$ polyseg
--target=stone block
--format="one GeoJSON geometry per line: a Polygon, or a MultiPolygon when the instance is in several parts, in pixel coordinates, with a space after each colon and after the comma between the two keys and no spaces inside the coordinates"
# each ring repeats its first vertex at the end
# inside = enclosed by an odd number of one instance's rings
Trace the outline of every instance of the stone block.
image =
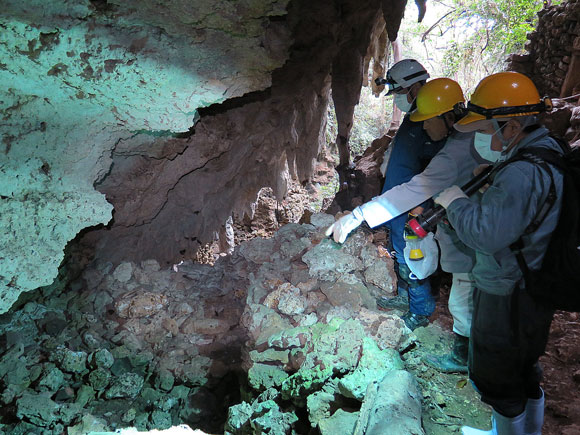
{"type": "Polygon", "coordinates": [[[48,392],[36,394],[29,392],[25,392],[16,402],[17,409],[16,414],[18,417],[26,420],[38,426],[47,427],[51,426],[58,418],[58,413],[59,405],[50,399],[52,393],[48,392]]]}
{"type": "Polygon", "coordinates": [[[382,380],[369,384],[353,435],[381,435],[385,434],[394,435],[424,435],[421,420],[421,394],[416,380],[410,373],[403,370],[392,370],[382,380]]]}
{"type": "Polygon", "coordinates": [[[359,414],[358,412],[349,412],[339,408],[332,416],[319,422],[319,427],[321,435],[352,435],[356,425],[359,414]]]}

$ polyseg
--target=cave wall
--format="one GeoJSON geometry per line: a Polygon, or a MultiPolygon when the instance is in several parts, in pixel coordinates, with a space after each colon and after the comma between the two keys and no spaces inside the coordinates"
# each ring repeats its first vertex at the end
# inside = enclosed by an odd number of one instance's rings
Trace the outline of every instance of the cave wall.
{"type": "Polygon", "coordinates": [[[541,116],[543,122],[551,131],[567,140],[573,148],[580,146],[580,0],[570,0],[562,4],[549,6],[544,8],[538,12],[538,24],[536,29],[528,35],[528,42],[526,46],[527,53],[512,55],[508,60],[508,69],[526,74],[534,81],[541,95],[549,96],[552,100],[554,110],[541,116]]]}
{"type": "Polygon", "coordinates": [[[374,0],[364,2],[344,1],[340,3],[291,1],[285,21],[293,42],[287,63],[272,74],[272,86],[264,91],[254,93],[200,110],[201,117],[187,138],[147,138],[142,135],[131,138],[129,143],[120,142],[113,152],[113,166],[111,172],[98,187],[115,206],[114,225],[108,229],[91,233],[84,238],[84,242],[95,245],[99,256],[117,262],[127,258],[136,261],[153,258],[166,263],[192,257],[200,245],[212,241],[218,229],[232,213],[250,215],[259,190],[265,186],[272,187],[278,198],[284,197],[290,176],[304,182],[311,177],[314,162],[323,144],[328,101],[331,89],[335,104],[340,128],[351,130],[353,112],[362,86],[363,68],[375,23],[379,21],[386,27],[382,3],[374,0]],[[139,153],[134,152],[137,143],[142,145],[139,153]]]}
{"type": "Polygon", "coordinates": [[[376,21],[383,18],[388,35],[395,38],[406,0],[308,2],[301,0],[250,0],[231,2],[64,0],[52,2],[7,0],[0,13],[0,101],[2,144],[0,151],[0,313],[6,311],[22,292],[52,283],[66,244],[85,228],[108,223],[108,228],[89,232],[82,241],[113,262],[151,258],[167,263],[192,255],[201,243],[208,242],[232,212],[249,211],[260,187],[272,186],[279,197],[284,195],[289,176],[307,181],[323,135],[331,82],[337,87],[348,86],[349,101],[340,111],[343,125],[353,121],[341,114],[357,102],[361,83],[360,73],[376,21]],[[348,53],[348,62],[342,62],[342,53],[348,53]]]}
{"type": "Polygon", "coordinates": [[[528,35],[528,42],[526,46],[527,53],[522,55],[512,55],[509,60],[509,69],[528,75],[538,87],[540,93],[552,97],[565,97],[580,93],[580,0],[569,0],[561,4],[546,7],[538,12],[538,23],[536,29],[528,35]]]}

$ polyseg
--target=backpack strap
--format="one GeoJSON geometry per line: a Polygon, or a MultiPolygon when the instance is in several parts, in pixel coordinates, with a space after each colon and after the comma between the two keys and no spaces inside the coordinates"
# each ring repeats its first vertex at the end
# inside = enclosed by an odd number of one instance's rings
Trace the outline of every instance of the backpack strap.
{"type": "Polygon", "coordinates": [[[554,205],[557,199],[555,184],[552,170],[547,163],[551,163],[560,168],[564,164],[561,157],[556,152],[548,150],[544,148],[530,148],[523,151],[520,159],[528,161],[541,167],[548,175],[550,179],[550,184],[548,194],[542,205],[539,209],[531,223],[525,230],[522,236],[530,234],[537,230],[554,205]]]}
{"type": "MultiPolygon", "coordinates": [[[[537,230],[553,207],[557,199],[555,184],[552,170],[548,163],[552,164],[562,171],[566,166],[561,154],[556,151],[540,147],[531,147],[522,149],[515,155],[506,161],[501,163],[494,169],[491,180],[500,169],[515,161],[524,160],[539,166],[547,173],[550,179],[550,184],[548,194],[531,222],[526,228],[523,234],[513,243],[509,247],[514,254],[526,283],[530,283],[530,270],[526,262],[522,251],[524,247],[523,236],[529,235],[537,230]]],[[[561,142],[555,139],[559,144],[563,152],[566,152],[561,142]]]]}
{"type": "Polygon", "coordinates": [[[498,164],[493,170],[488,178],[490,183],[492,183],[497,173],[506,166],[513,162],[517,161],[524,160],[539,166],[547,173],[550,179],[550,184],[548,194],[545,200],[532,221],[521,236],[527,235],[537,230],[556,202],[557,196],[552,170],[548,164],[549,163],[561,169],[565,168],[565,163],[562,157],[558,152],[542,147],[531,147],[523,149],[507,160],[498,164]]]}

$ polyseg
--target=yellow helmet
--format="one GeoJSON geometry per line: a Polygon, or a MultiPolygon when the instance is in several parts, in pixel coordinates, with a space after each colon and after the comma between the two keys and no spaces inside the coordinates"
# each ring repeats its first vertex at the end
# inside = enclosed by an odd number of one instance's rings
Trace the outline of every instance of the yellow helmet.
{"type": "Polygon", "coordinates": [[[410,120],[415,122],[430,119],[455,109],[465,101],[461,87],[456,81],[448,78],[438,78],[428,82],[419,90],[416,101],[417,109],[411,113],[410,120]]]}
{"type": "Polygon", "coordinates": [[[551,101],[547,98],[541,99],[534,83],[525,75],[515,72],[501,72],[486,77],[479,83],[467,105],[468,114],[456,123],[460,126],[470,124],[478,121],[536,114],[551,109],[551,101]]]}

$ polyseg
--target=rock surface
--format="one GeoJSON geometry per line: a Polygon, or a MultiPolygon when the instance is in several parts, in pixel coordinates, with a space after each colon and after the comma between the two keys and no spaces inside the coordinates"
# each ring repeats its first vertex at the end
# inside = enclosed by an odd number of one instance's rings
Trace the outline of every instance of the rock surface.
{"type": "MultiPolygon", "coordinates": [[[[394,314],[377,311],[367,286],[374,285],[351,266],[370,267],[377,263],[392,273],[392,260],[372,253],[378,249],[368,231],[360,228],[342,248],[322,235],[332,216],[313,215],[310,224],[287,224],[269,240],[253,239],[236,248],[231,256],[222,257],[213,267],[187,262],[165,269],[150,259],[141,263],[127,262],[117,267],[96,262],[87,267],[81,279],[67,290],[56,285],[44,288],[22,308],[0,318],[0,339],[8,345],[0,356],[1,400],[8,418],[23,420],[17,425],[0,417],[0,429],[10,432],[56,433],[68,426],[73,434],[85,430],[103,431],[130,426],[140,429],[165,429],[180,423],[212,433],[224,430],[228,433],[281,433],[313,427],[330,434],[338,427],[354,427],[359,412],[352,407],[361,407],[369,384],[380,381],[386,374],[404,368],[398,351],[407,349],[415,337],[394,314]],[[242,369],[247,376],[243,402],[240,394],[240,386],[233,375],[242,369]],[[339,254],[340,268],[328,258],[339,254]],[[341,287],[332,286],[332,281],[345,283],[341,287]],[[366,309],[352,302],[365,301],[366,309]]],[[[384,291],[392,291],[393,282],[388,273],[383,284],[384,291]]]]}
{"type": "Polygon", "coordinates": [[[352,109],[358,100],[363,73],[362,67],[372,40],[386,32],[395,39],[402,13],[403,0],[342,0],[337,3],[278,0],[210,1],[132,1],[60,0],[53,2],[7,0],[2,6],[0,45],[0,108],[3,140],[0,155],[0,248],[4,258],[0,264],[0,313],[7,311],[22,292],[51,284],[64,257],[64,246],[83,229],[109,223],[114,207],[114,219],[108,227],[86,235],[83,241],[105,261],[141,261],[155,258],[165,266],[193,257],[200,245],[210,242],[234,213],[251,215],[258,191],[269,185],[278,199],[284,198],[291,175],[302,183],[310,180],[324,131],[330,88],[334,87],[341,135],[352,126],[352,109]]]}

